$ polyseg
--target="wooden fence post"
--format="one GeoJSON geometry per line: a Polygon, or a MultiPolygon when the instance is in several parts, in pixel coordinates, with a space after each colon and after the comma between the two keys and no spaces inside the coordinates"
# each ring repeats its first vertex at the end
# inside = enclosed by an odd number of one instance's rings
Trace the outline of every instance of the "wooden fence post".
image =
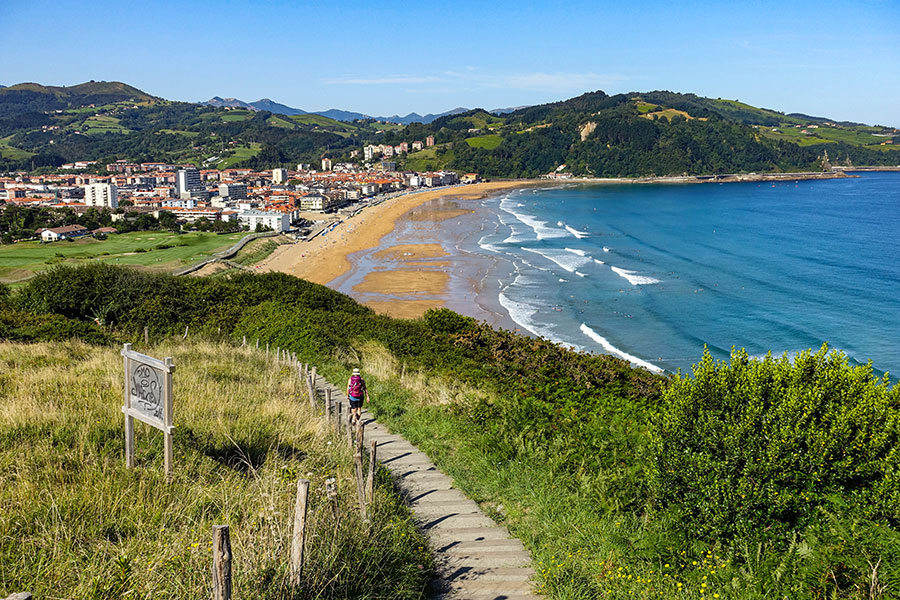
{"type": "Polygon", "coordinates": [[[266,357],[268,360],[269,352],[269,344],[267,341],[266,346],[266,357]]]}
{"type": "Polygon", "coordinates": [[[366,499],[369,504],[374,501],[374,481],[376,460],[377,440],[371,440],[370,445],[370,453],[368,469],[368,475],[366,485],[366,499]]]}
{"type": "Polygon", "coordinates": [[[256,342],[256,348],[258,351],[259,347],[259,340],[257,337],[256,342]]]}
{"type": "Polygon", "coordinates": [[[184,336],[183,334],[182,341],[186,340],[188,334],[189,326],[186,326],[184,336]]]}
{"type": "Polygon", "coordinates": [[[232,578],[231,569],[232,557],[228,525],[215,525],[213,529],[213,565],[212,569],[213,581],[213,600],[231,600],[232,590],[232,578]]]}
{"type": "Polygon", "coordinates": [[[317,395],[315,381],[313,377],[307,377],[306,381],[307,383],[307,390],[311,407],[315,408],[316,399],[317,395]]]}
{"type": "Polygon", "coordinates": [[[145,345],[149,345],[149,331],[147,326],[145,326],[143,332],[145,345]]]}
{"type": "Polygon", "coordinates": [[[245,347],[247,344],[246,335],[242,336],[242,347],[245,347]]]}
{"type": "Polygon", "coordinates": [[[293,534],[291,548],[291,582],[294,586],[299,585],[302,575],[304,559],[304,553],[305,533],[307,514],[307,506],[309,487],[309,480],[303,479],[298,480],[293,526],[293,534]]]}
{"type": "Polygon", "coordinates": [[[331,428],[333,427],[333,416],[334,408],[332,399],[329,395],[326,399],[325,408],[326,422],[328,427],[331,428]]]}
{"type": "Polygon", "coordinates": [[[325,389],[325,394],[324,405],[327,412],[328,410],[328,406],[331,404],[332,400],[332,389],[329,387],[325,389]]]}
{"type": "Polygon", "coordinates": [[[343,403],[340,401],[337,402],[337,407],[335,423],[335,431],[339,434],[341,430],[342,411],[342,407],[343,403]]]}
{"type": "Polygon", "coordinates": [[[317,384],[317,369],[315,366],[311,367],[311,375],[313,388],[315,389],[315,388],[317,384]]]}

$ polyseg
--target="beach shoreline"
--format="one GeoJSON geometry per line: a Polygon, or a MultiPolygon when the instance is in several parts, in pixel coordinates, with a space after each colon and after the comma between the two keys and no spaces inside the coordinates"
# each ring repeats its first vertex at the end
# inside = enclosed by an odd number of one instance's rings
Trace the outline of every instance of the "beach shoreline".
{"type": "Polygon", "coordinates": [[[429,247],[446,237],[440,230],[440,223],[472,211],[443,207],[437,215],[416,216],[416,210],[430,203],[447,200],[471,201],[516,189],[557,184],[546,180],[524,179],[460,185],[398,195],[345,218],[311,240],[281,247],[258,265],[258,272],[283,272],[338,289],[338,283],[355,269],[352,256],[375,250],[382,264],[392,258],[400,264],[391,270],[378,263],[367,273],[364,281],[344,291],[381,313],[402,318],[417,318],[429,308],[445,306],[448,300],[448,279],[443,254],[429,247]],[[410,244],[402,256],[393,256],[398,251],[383,247],[383,240],[393,233],[403,219],[433,221],[433,240],[425,240],[425,244],[410,244]],[[366,300],[366,294],[377,294],[385,298],[366,300]]]}
{"type": "Polygon", "coordinates": [[[392,197],[328,225],[313,239],[281,247],[256,267],[259,272],[277,271],[287,273],[345,292],[380,313],[400,318],[417,318],[430,308],[449,307],[498,326],[509,327],[512,323],[501,305],[484,301],[483,283],[472,278],[473,272],[456,278],[467,279],[471,290],[458,283],[451,291],[451,272],[460,266],[446,259],[447,252],[440,250],[440,244],[454,242],[459,237],[446,222],[474,211],[441,204],[478,200],[524,188],[582,185],[687,184],[756,182],[779,182],[857,177],[839,172],[729,174],[704,176],[678,176],[618,178],[522,179],[501,180],[415,191],[392,197]],[[398,229],[417,221],[431,224],[423,234],[421,226],[415,239],[394,240],[394,246],[386,244],[385,239],[397,237],[398,229]]]}

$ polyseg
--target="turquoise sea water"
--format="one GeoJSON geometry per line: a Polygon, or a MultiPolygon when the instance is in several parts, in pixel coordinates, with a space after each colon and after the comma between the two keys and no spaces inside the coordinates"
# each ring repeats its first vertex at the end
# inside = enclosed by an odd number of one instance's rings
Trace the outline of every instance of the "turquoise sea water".
{"type": "Polygon", "coordinates": [[[745,348],[752,355],[792,353],[827,343],[860,363],[871,359],[876,370],[900,374],[900,173],[864,173],[860,178],[809,182],[682,185],[596,185],[519,191],[482,201],[487,224],[469,237],[468,250],[498,258],[481,293],[494,295],[513,321],[530,332],[585,350],[617,354],[649,368],[673,371],[696,364],[706,344],[715,357],[726,358],[732,346],[745,348]]]}

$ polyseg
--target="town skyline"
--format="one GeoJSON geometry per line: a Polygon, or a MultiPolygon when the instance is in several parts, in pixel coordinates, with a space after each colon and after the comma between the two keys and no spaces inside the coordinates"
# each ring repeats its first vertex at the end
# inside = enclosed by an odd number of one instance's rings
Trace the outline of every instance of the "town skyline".
{"type": "Polygon", "coordinates": [[[238,98],[248,102],[265,98],[313,113],[334,108],[378,116],[439,113],[458,107],[491,109],[553,102],[598,89],[611,94],[635,91],[666,90],[737,100],[787,113],[804,112],[833,119],[897,126],[900,122],[900,109],[893,100],[900,92],[900,35],[889,24],[900,22],[900,8],[895,3],[873,0],[855,3],[852,12],[834,0],[780,4],[764,1],[745,6],[720,6],[712,2],[695,2],[674,10],[654,0],[635,7],[540,3],[525,7],[503,2],[487,6],[470,2],[456,3],[452,11],[437,6],[372,8],[368,3],[347,2],[338,6],[274,1],[226,4],[200,2],[185,6],[165,1],[154,6],[152,19],[145,7],[96,2],[87,5],[53,0],[38,7],[18,0],[3,2],[8,33],[0,42],[0,51],[17,59],[0,68],[0,85],[30,81],[50,85],[70,85],[89,80],[119,80],[168,99],[200,103],[214,96],[238,98]],[[70,25],[63,29],[43,27],[48,15],[70,25]]]}

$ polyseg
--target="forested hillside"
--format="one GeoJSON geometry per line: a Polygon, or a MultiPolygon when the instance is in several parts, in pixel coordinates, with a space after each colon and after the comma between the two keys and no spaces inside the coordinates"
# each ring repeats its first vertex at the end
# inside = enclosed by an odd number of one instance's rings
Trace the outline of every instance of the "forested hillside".
{"type": "Polygon", "coordinates": [[[121,83],[91,83],[63,89],[25,83],[0,90],[0,171],[56,168],[74,160],[98,160],[98,168],[114,160],[188,162],[206,168],[226,168],[238,165],[251,168],[295,167],[299,162],[316,163],[323,156],[361,164],[363,145],[410,143],[434,136],[436,145],[394,157],[398,168],[421,171],[448,168],[490,177],[535,177],[555,170],[577,176],[611,177],[819,170],[828,165],[900,165],[900,130],[888,127],[833,122],[825,118],[781,113],[733,101],[660,91],[613,95],[598,91],[564,101],[523,108],[500,116],[479,109],[404,126],[367,119],[344,123],[318,114],[285,115],[161,100],[121,83]]]}

